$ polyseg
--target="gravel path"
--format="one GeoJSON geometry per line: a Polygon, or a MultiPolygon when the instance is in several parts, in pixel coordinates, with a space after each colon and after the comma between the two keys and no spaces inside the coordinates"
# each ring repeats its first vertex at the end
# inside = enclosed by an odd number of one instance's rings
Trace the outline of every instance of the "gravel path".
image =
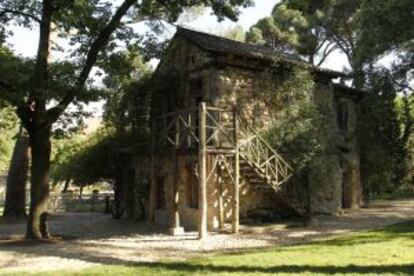
{"type": "Polygon", "coordinates": [[[337,217],[321,217],[315,219],[307,225],[295,222],[257,226],[242,226],[240,235],[231,235],[227,233],[210,233],[210,237],[204,241],[198,241],[196,232],[189,232],[182,236],[173,237],[165,234],[167,229],[141,222],[132,222],[124,220],[113,221],[110,216],[96,213],[64,213],[52,217],[50,223],[51,232],[64,236],[63,240],[45,243],[32,242],[12,243],[7,239],[18,239],[22,238],[25,226],[24,222],[0,222],[0,272],[25,271],[46,271],[62,269],[78,270],[87,267],[102,264],[127,264],[139,262],[153,262],[163,260],[180,260],[209,253],[236,251],[253,248],[300,243],[328,237],[332,235],[367,229],[371,229],[407,220],[414,219],[414,199],[410,200],[386,201],[372,202],[369,208],[357,210],[350,210],[337,217]]]}

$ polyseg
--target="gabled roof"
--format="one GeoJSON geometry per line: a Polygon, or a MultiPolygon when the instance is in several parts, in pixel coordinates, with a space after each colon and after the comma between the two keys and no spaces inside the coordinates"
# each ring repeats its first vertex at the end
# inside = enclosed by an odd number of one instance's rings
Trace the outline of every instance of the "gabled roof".
{"type": "Polygon", "coordinates": [[[177,32],[175,36],[178,36],[182,37],[206,51],[224,54],[231,54],[254,59],[259,59],[271,61],[276,61],[305,66],[320,73],[329,75],[330,77],[335,78],[346,75],[343,73],[327,69],[316,67],[300,59],[295,56],[279,52],[271,48],[263,46],[240,42],[214,35],[190,29],[182,27],[177,27],[177,32]]]}

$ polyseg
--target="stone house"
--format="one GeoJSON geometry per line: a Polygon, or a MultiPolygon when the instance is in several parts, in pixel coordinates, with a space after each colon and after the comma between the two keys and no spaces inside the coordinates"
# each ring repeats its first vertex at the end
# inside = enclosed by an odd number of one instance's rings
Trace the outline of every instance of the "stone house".
{"type": "Polygon", "coordinates": [[[157,223],[171,226],[174,234],[186,229],[199,229],[201,237],[205,236],[207,231],[222,228],[226,222],[231,222],[233,231],[238,232],[239,220],[263,210],[279,216],[312,213],[336,214],[341,208],[356,208],[361,202],[361,193],[358,146],[356,131],[358,101],[362,94],[358,91],[336,83],[332,80],[342,77],[342,73],[314,67],[293,57],[275,52],[270,48],[242,43],[184,28],[178,29],[152,78],[151,134],[152,138],[151,154],[147,157],[138,157],[136,164],[136,178],[141,185],[149,185],[148,219],[157,223]],[[302,66],[311,72],[315,82],[314,101],[325,119],[325,128],[336,145],[318,158],[309,174],[308,189],[305,197],[296,197],[289,181],[294,171],[283,156],[275,151],[261,134],[266,127],[271,116],[278,111],[271,108],[262,92],[263,87],[276,88],[295,66],[302,66]]]}

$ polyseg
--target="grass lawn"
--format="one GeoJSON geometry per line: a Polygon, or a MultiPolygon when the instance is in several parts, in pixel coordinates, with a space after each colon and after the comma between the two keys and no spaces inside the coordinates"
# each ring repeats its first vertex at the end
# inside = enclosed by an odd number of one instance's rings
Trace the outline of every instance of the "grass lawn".
{"type": "MultiPolygon", "coordinates": [[[[328,240],[301,245],[279,247],[228,254],[206,255],[206,257],[182,262],[141,263],[118,265],[101,265],[81,271],[82,274],[102,275],[100,274],[116,275],[248,275],[276,274],[281,275],[339,275],[343,274],[360,275],[414,275],[414,221],[413,221],[376,230],[346,235],[328,240]]],[[[57,275],[71,275],[71,271],[58,271],[50,274],[57,275]]]]}

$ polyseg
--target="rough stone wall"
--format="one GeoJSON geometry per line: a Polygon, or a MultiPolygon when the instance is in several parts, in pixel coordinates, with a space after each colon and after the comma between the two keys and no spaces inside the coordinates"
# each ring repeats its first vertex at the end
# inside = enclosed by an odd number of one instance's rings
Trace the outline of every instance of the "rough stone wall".
{"type": "MultiPolygon", "coordinates": [[[[173,207],[173,193],[174,181],[175,165],[174,167],[175,160],[173,156],[165,156],[161,157],[155,158],[154,167],[154,171],[157,172],[154,178],[154,182],[161,178],[164,178],[164,183],[165,209],[158,209],[157,206],[154,206],[155,210],[154,215],[155,213],[155,223],[163,225],[171,225],[171,211],[173,207]]],[[[157,183],[152,183],[152,185],[157,185],[157,183]]]]}
{"type": "Polygon", "coordinates": [[[265,85],[268,89],[276,84],[264,78],[264,74],[255,71],[231,67],[227,67],[218,71],[213,69],[209,76],[211,77],[209,86],[210,88],[206,98],[215,106],[223,108],[231,108],[236,105],[241,114],[249,123],[253,125],[259,130],[264,127],[269,120],[271,111],[269,108],[269,100],[262,90],[265,85]]]}
{"type": "Polygon", "coordinates": [[[190,83],[198,79],[204,79],[204,68],[212,59],[209,54],[203,51],[197,47],[186,42],[184,39],[179,38],[174,40],[173,44],[168,49],[168,51],[155,73],[155,77],[157,84],[153,92],[153,100],[152,111],[154,116],[171,112],[185,108],[195,108],[197,95],[190,83]],[[173,74],[173,79],[167,78],[173,74]],[[179,82],[177,86],[174,82],[179,82]]]}
{"type": "Polygon", "coordinates": [[[353,100],[343,97],[337,97],[336,100],[337,105],[343,105],[347,110],[348,118],[346,126],[346,131],[342,130],[339,130],[339,135],[338,146],[341,150],[340,157],[341,155],[341,162],[343,173],[343,208],[358,208],[363,204],[362,191],[362,187],[360,179],[360,160],[358,144],[356,131],[357,125],[357,108],[356,104],[353,100]]]}
{"type": "Polygon", "coordinates": [[[135,172],[134,174],[135,178],[134,182],[136,186],[134,190],[135,206],[135,213],[136,219],[140,220],[147,218],[148,214],[148,210],[150,187],[150,163],[151,161],[149,157],[145,156],[135,156],[134,160],[135,172]]]}
{"type": "Polygon", "coordinates": [[[338,130],[336,108],[336,103],[331,85],[320,84],[315,87],[314,100],[323,121],[323,129],[317,130],[322,132],[323,136],[326,140],[326,147],[321,155],[315,159],[311,167],[311,171],[308,176],[310,196],[310,211],[314,214],[336,214],[342,208],[342,170],[341,166],[340,153],[337,147],[337,141],[341,139],[338,130]]]}
{"type": "Polygon", "coordinates": [[[336,214],[342,208],[356,208],[360,206],[362,201],[362,190],[360,180],[360,167],[357,138],[356,134],[357,114],[356,105],[354,101],[345,97],[337,97],[333,85],[318,85],[315,90],[315,102],[323,117],[324,122],[322,131],[324,131],[327,141],[327,147],[321,156],[315,160],[309,175],[310,197],[310,209],[312,213],[336,214]],[[338,118],[339,106],[346,108],[347,118],[343,129],[340,128],[338,118]]]}
{"type": "Polygon", "coordinates": [[[195,173],[196,168],[197,156],[193,155],[194,156],[180,156],[178,163],[179,163],[178,192],[179,190],[179,204],[180,224],[184,227],[186,231],[191,230],[197,230],[199,222],[199,209],[191,206],[189,201],[187,203],[187,187],[189,186],[187,182],[188,179],[187,174],[190,173],[195,173]],[[191,172],[187,171],[190,167],[191,172]]]}
{"type": "Polygon", "coordinates": [[[360,157],[358,153],[354,152],[351,152],[342,154],[342,161],[344,174],[343,183],[343,208],[358,208],[363,204],[362,189],[360,178],[360,157]]]}
{"type": "MultiPolygon", "coordinates": [[[[256,189],[251,186],[249,182],[242,178],[240,182],[240,212],[239,214],[241,219],[247,218],[250,211],[261,209],[265,209],[277,211],[277,208],[273,201],[270,195],[256,189]]],[[[230,179],[225,179],[223,186],[224,207],[225,221],[227,222],[231,222],[232,216],[232,207],[231,203],[233,198],[232,194],[233,188],[233,184],[230,179]]],[[[216,211],[218,215],[218,208],[216,211]]]]}
{"type": "Polygon", "coordinates": [[[313,165],[308,177],[309,178],[310,200],[310,210],[312,214],[330,214],[334,215],[341,209],[342,203],[341,204],[342,196],[342,171],[339,156],[335,154],[325,154],[314,161],[313,165]]]}

